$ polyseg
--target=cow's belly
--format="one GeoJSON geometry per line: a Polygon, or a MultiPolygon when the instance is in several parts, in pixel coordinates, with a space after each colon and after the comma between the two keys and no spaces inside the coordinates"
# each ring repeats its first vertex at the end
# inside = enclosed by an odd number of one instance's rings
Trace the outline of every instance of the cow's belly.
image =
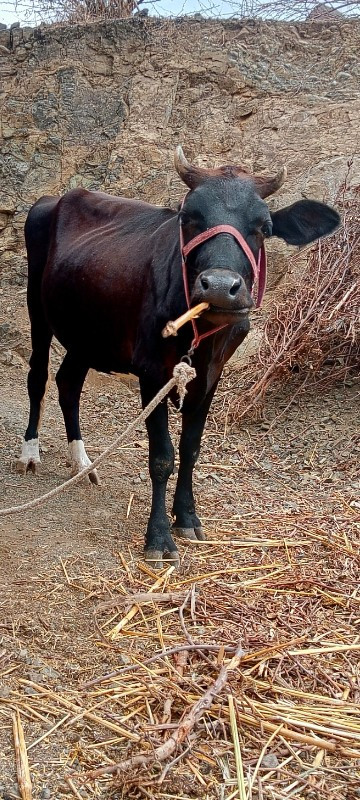
{"type": "Polygon", "coordinates": [[[53,333],[66,350],[73,353],[90,368],[105,372],[131,372],[133,355],[141,306],[140,305],[141,296],[132,291],[125,294],[118,291],[111,284],[102,286],[80,278],[64,281],[51,277],[51,281],[45,279],[43,289],[43,302],[45,313],[53,333]]]}

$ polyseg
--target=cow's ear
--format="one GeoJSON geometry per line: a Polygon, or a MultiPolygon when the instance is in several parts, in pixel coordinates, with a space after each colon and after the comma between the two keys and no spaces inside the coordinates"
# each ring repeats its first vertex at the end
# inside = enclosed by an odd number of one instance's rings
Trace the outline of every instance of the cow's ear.
{"type": "Polygon", "coordinates": [[[334,209],[327,205],[313,200],[301,200],[292,205],[279,210],[271,214],[273,226],[272,235],[283,239],[289,244],[300,246],[307,244],[321,237],[331,233],[340,225],[340,216],[334,209]]]}

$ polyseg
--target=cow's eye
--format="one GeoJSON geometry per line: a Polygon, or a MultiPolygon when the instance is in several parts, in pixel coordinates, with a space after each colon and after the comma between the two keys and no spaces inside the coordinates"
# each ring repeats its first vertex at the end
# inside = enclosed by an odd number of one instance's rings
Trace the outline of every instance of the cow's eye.
{"type": "Polygon", "coordinates": [[[260,230],[265,239],[266,238],[270,237],[272,232],[271,224],[268,222],[267,222],[262,225],[260,230]]]}

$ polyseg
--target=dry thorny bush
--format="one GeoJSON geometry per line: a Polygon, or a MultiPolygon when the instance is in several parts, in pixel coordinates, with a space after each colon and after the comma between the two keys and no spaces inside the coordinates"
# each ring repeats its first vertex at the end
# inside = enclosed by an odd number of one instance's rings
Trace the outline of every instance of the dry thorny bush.
{"type": "Polygon", "coordinates": [[[258,350],[245,369],[231,368],[232,396],[232,412],[237,418],[242,417],[251,409],[260,408],[265,395],[293,376],[300,380],[300,386],[323,386],[345,378],[360,366],[360,185],[350,190],[345,182],[338,192],[336,203],[342,217],[342,225],[334,235],[314,245],[309,251],[305,266],[296,286],[288,284],[282,291],[280,298],[273,305],[265,322],[258,350]]]}
{"type": "Polygon", "coordinates": [[[17,3],[16,8],[21,12],[23,8],[28,12],[46,22],[61,22],[73,24],[111,19],[126,19],[141,11],[144,0],[31,0],[30,5],[20,2],[17,3]]]}
{"type": "Polygon", "coordinates": [[[65,22],[73,24],[85,22],[127,18],[139,13],[172,17],[197,14],[205,18],[216,18],[220,17],[240,19],[249,18],[271,19],[286,21],[330,22],[360,16],[360,3],[356,0],[329,0],[325,3],[311,0],[227,0],[226,5],[218,0],[198,0],[198,2],[186,2],[173,4],[159,0],[17,0],[15,6],[19,13],[25,12],[25,16],[34,15],[45,22],[65,22]],[[147,8],[143,11],[145,2],[147,8]]]}

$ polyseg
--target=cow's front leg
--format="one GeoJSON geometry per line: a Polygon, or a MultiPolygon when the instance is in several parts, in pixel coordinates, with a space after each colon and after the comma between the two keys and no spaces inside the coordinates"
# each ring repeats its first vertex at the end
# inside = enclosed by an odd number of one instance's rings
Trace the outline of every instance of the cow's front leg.
{"type": "MultiPolygon", "coordinates": [[[[179,561],[179,555],[175,544],[171,536],[170,527],[165,505],[167,482],[174,469],[174,451],[168,429],[168,415],[167,400],[158,405],[146,422],[149,440],[149,470],[152,483],[152,502],[145,540],[145,558],[153,567],[158,569],[163,566],[163,558],[177,565],[179,561]]],[[[142,401],[144,407],[148,404],[156,392],[151,390],[144,381],[140,381],[142,401]]]]}
{"type": "Polygon", "coordinates": [[[174,534],[192,540],[205,540],[207,536],[203,533],[201,522],[195,511],[195,503],[193,493],[193,470],[199,455],[201,440],[207,416],[216,389],[215,385],[198,409],[191,413],[183,413],[182,431],[179,448],[180,458],[179,471],[173,506],[173,514],[175,518],[172,529],[174,534]]]}

